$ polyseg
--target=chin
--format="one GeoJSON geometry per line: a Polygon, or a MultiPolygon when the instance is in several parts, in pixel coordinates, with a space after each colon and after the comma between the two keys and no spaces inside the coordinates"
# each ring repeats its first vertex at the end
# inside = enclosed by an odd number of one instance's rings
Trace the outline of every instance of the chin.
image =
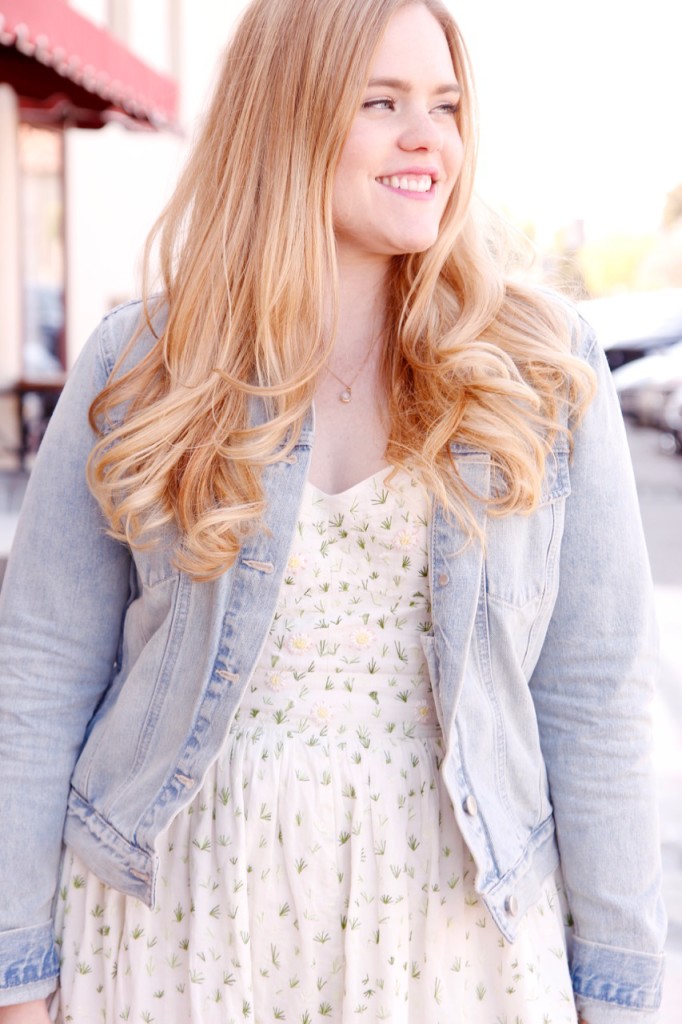
{"type": "Polygon", "coordinates": [[[396,255],[407,255],[415,253],[419,253],[427,251],[436,241],[438,237],[438,231],[427,235],[422,235],[404,240],[402,244],[396,251],[396,255]]]}
{"type": "Polygon", "coordinates": [[[427,228],[423,228],[419,230],[405,232],[402,237],[396,238],[396,247],[401,254],[406,254],[423,252],[429,249],[436,241],[439,235],[439,226],[427,228]]]}

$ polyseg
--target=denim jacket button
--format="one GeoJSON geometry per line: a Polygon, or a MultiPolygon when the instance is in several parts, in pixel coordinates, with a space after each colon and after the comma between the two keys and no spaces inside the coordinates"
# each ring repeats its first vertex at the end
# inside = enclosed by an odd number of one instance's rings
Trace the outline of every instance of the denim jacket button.
{"type": "Polygon", "coordinates": [[[445,573],[441,573],[438,577],[438,584],[441,586],[446,586],[449,581],[449,576],[445,573]]]}
{"type": "Polygon", "coordinates": [[[470,816],[476,816],[478,812],[478,807],[476,799],[471,793],[466,798],[463,803],[463,808],[466,814],[470,816]]]}
{"type": "Polygon", "coordinates": [[[505,900],[505,909],[509,916],[514,917],[518,914],[518,902],[517,898],[513,895],[508,895],[505,900]]]}

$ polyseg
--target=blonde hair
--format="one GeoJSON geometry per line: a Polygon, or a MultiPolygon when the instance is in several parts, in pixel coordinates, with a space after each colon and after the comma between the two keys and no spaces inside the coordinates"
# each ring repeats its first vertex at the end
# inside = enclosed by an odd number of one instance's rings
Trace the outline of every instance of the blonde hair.
{"type": "MultiPolygon", "coordinates": [[[[141,547],[164,525],[173,524],[180,538],[175,564],[198,579],[215,578],[233,562],[245,535],[258,528],[264,509],[261,469],[288,454],[298,437],[331,342],[325,328],[336,268],[331,192],[336,164],[365,88],[371,59],[392,14],[415,0],[254,0],[243,16],[230,43],[205,124],[174,195],[151,232],[145,252],[144,296],[150,296],[149,269],[154,245],[158,245],[166,319],[149,353],[126,370],[120,363],[91,407],[91,422],[100,434],[89,464],[89,482],[109,522],[112,536],[141,547]],[[266,402],[267,422],[251,426],[248,407],[254,394],[266,402]]],[[[473,87],[466,50],[455,22],[439,0],[416,0],[431,11],[444,30],[463,97],[457,117],[465,163],[444,215],[438,240],[427,252],[394,258],[389,284],[388,321],[384,361],[390,419],[387,460],[396,467],[409,465],[444,506],[475,532],[470,495],[458,477],[448,445],[454,439],[489,451],[505,487],[490,501],[493,514],[532,510],[539,498],[546,455],[569,406],[575,410],[590,392],[589,372],[571,354],[571,319],[556,300],[507,280],[488,233],[481,230],[470,210],[476,155],[473,87]]],[[[146,328],[153,330],[153,305],[145,298],[146,328]]]]}

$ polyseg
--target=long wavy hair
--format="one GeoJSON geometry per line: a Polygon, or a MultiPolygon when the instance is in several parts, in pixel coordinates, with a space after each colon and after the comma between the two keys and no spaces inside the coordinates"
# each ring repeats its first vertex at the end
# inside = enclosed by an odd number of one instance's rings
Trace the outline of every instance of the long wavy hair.
{"type": "MultiPolygon", "coordinates": [[[[162,527],[171,525],[178,540],[174,556],[177,566],[197,579],[213,579],[231,565],[245,536],[259,528],[264,510],[262,467],[290,454],[312,400],[316,379],[330,351],[329,302],[336,311],[337,274],[331,188],[340,153],[363,95],[373,54],[392,15],[412,0],[253,0],[235,29],[204,125],[174,194],[152,230],[145,249],[143,290],[145,317],[138,334],[150,330],[157,338],[143,357],[120,363],[90,409],[91,423],[100,435],[89,460],[89,481],[115,537],[137,548],[149,543],[162,527]],[[153,301],[150,267],[158,248],[162,299],[153,301]],[[255,395],[265,402],[266,422],[253,426],[249,410],[255,395]]],[[[439,0],[420,0],[441,24],[463,94],[457,120],[464,148],[463,170],[443,216],[438,239],[428,251],[394,258],[389,278],[387,338],[383,363],[391,428],[386,457],[390,465],[408,467],[473,535],[472,497],[457,474],[448,443],[455,439],[489,452],[501,486],[489,501],[492,515],[531,511],[539,500],[547,452],[567,415],[584,405],[592,389],[589,371],[572,354],[573,324],[564,304],[547,294],[511,281],[500,259],[499,246],[471,210],[476,146],[474,90],[466,50],[454,19],[439,0]]]]}

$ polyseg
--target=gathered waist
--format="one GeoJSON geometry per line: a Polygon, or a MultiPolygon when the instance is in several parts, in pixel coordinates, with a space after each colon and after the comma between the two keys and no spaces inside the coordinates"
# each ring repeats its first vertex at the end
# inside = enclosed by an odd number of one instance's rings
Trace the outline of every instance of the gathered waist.
{"type": "Polygon", "coordinates": [[[293,673],[274,670],[257,670],[244,694],[231,728],[231,733],[247,729],[275,729],[290,736],[299,735],[305,739],[315,736],[334,742],[344,742],[350,737],[371,737],[371,741],[437,737],[442,735],[431,690],[420,681],[418,686],[413,679],[380,674],[336,676],[314,671],[307,673],[304,679],[297,680],[293,673]]]}
{"type": "Polygon", "coordinates": [[[443,735],[433,709],[429,715],[422,718],[395,720],[378,719],[354,715],[345,708],[336,708],[332,703],[313,702],[309,710],[304,712],[299,707],[289,710],[277,709],[270,714],[251,716],[246,709],[240,709],[231,726],[230,735],[248,735],[256,741],[261,734],[278,734],[279,738],[298,739],[311,746],[321,742],[342,745],[350,742],[358,743],[366,749],[407,740],[424,739],[439,739],[443,735]]]}

